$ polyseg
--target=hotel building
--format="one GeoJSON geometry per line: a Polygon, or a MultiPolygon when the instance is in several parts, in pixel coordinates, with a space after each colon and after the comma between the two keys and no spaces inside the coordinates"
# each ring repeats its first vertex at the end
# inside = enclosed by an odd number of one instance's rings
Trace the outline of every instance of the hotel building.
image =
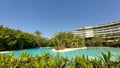
{"type": "Polygon", "coordinates": [[[90,37],[94,37],[95,35],[99,35],[103,37],[103,38],[107,38],[105,37],[112,39],[116,40],[114,39],[119,38],[120,38],[120,21],[117,21],[109,23],[93,26],[90,26],[76,29],[74,33],[76,34],[74,35],[80,36],[86,38],[90,37]]]}

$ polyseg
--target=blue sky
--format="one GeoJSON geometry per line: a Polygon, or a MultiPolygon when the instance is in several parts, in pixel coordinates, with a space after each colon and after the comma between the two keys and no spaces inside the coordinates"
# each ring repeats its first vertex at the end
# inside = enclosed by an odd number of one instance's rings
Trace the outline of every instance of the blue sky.
{"type": "Polygon", "coordinates": [[[54,34],[60,31],[73,31],[77,28],[94,25],[106,23],[111,22],[118,20],[120,20],[120,0],[0,0],[0,25],[8,26],[9,27],[15,29],[19,29],[25,32],[33,33],[37,30],[41,31],[43,37],[51,38],[54,34]]]}

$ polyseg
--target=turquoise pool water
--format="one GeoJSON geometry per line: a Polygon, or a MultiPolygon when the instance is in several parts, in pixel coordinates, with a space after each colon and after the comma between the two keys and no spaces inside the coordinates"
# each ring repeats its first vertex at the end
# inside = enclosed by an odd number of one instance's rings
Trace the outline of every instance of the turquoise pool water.
{"type": "MultiPolygon", "coordinates": [[[[120,56],[120,48],[116,48],[102,47],[103,48],[97,47],[88,47],[85,49],[81,49],[67,52],[61,52],[60,55],[68,58],[69,59],[73,58],[77,56],[82,56],[84,53],[84,55],[89,57],[90,58],[95,58],[97,53],[99,55],[101,56],[101,52],[107,53],[109,51],[115,56],[120,56]]],[[[53,56],[57,54],[57,53],[52,51],[53,48],[51,47],[43,47],[39,48],[29,49],[24,50],[20,50],[14,51],[14,56],[17,58],[22,52],[26,52],[32,55],[34,55],[38,54],[40,57],[44,52],[48,52],[53,55],[53,56]]],[[[114,57],[111,58],[114,59],[114,57]]]]}

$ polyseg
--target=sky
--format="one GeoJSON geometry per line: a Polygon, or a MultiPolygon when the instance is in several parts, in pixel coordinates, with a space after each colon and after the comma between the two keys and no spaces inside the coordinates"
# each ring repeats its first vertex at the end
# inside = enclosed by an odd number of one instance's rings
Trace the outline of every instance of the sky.
{"type": "Polygon", "coordinates": [[[38,30],[43,33],[42,34],[43,37],[49,38],[54,37],[52,36],[58,32],[63,31],[69,31],[74,32],[76,28],[81,28],[81,27],[97,25],[111,22],[120,20],[120,0],[0,0],[0,25],[1,25],[12,28],[13,29],[19,29],[25,32],[32,33],[33,33],[37,30],[38,30]]]}

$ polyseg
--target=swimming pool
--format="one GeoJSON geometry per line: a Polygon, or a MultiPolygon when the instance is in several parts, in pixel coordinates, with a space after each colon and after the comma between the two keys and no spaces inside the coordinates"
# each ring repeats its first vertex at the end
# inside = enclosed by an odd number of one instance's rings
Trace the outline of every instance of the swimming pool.
{"type": "MultiPolygon", "coordinates": [[[[101,52],[106,53],[106,55],[109,50],[114,56],[120,56],[120,48],[116,48],[104,47],[88,47],[84,49],[73,50],[75,51],[63,52],[61,52],[60,55],[68,58],[69,59],[73,58],[77,56],[82,56],[84,53],[84,55],[90,57],[88,58],[93,58],[97,57],[96,54],[100,55],[101,57],[101,52]]],[[[48,52],[54,56],[58,53],[56,52],[54,52],[52,51],[53,47],[40,47],[42,48],[37,48],[31,49],[21,50],[13,51],[14,53],[14,57],[17,57],[15,58],[19,57],[19,56],[22,52],[26,52],[34,56],[35,55],[43,56],[41,55],[45,52],[48,52]]],[[[114,59],[114,57],[111,58],[114,59]]],[[[8,52],[7,54],[9,54],[8,52]]]]}

